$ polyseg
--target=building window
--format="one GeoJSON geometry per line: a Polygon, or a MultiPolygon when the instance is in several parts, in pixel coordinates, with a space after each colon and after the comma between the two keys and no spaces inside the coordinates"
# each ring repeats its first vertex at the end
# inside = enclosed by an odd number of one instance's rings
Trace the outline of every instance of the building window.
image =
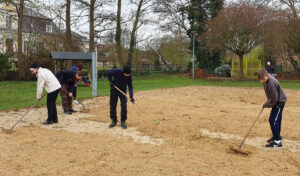
{"type": "Polygon", "coordinates": [[[13,16],[11,15],[5,15],[5,17],[6,27],[10,29],[12,28],[13,18],[13,16]]]}
{"type": "Polygon", "coordinates": [[[52,33],[52,26],[50,25],[46,25],[46,33],[52,33]]]}

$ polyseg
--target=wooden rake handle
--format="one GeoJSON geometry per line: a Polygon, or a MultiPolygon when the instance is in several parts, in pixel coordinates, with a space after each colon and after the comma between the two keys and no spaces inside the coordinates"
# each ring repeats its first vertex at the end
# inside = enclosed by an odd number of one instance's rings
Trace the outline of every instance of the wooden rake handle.
{"type": "MultiPolygon", "coordinates": [[[[156,124],[160,123],[157,119],[152,116],[152,114],[151,114],[147,111],[141,107],[137,104],[135,103],[137,102],[133,103],[134,104],[139,108],[142,110],[152,118],[154,119],[152,120],[154,120],[156,124]]],[[[114,85],[112,86],[116,89],[128,99],[129,99],[128,95],[127,95],[121,90],[116,86],[114,85]]]]}
{"type": "Polygon", "coordinates": [[[265,108],[262,108],[255,120],[252,124],[244,138],[239,146],[239,149],[241,149],[241,148],[244,143],[246,139],[249,135],[252,130],[252,129],[259,118],[264,109],[265,108]]]}
{"type": "MultiPolygon", "coordinates": [[[[36,102],[28,109],[27,110],[19,120],[8,130],[12,131],[17,124],[29,113],[32,108],[36,106],[39,101],[40,100],[36,100],[36,102]]],[[[42,95],[41,99],[42,99],[48,94],[46,93],[42,95]]]]}

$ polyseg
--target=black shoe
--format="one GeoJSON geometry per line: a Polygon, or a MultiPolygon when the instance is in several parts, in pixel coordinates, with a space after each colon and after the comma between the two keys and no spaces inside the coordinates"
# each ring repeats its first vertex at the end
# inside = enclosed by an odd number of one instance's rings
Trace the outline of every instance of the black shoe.
{"type": "Polygon", "coordinates": [[[58,123],[58,121],[53,121],[53,123],[58,123]]]}
{"type": "Polygon", "coordinates": [[[46,121],[41,123],[44,125],[49,125],[54,123],[52,122],[50,122],[46,121]]]}
{"type": "Polygon", "coordinates": [[[70,111],[64,111],[64,114],[72,114],[72,112],[70,111]]]}
{"type": "Polygon", "coordinates": [[[112,128],[116,126],[117,124],[117,122],[113,121],[109,126],[109,128],[112,128]]]}
{"type": "Polygon", "coordinates": [[[127,129],[127,126],[125,122],[121,122],[121,126],[123,129],[127,129]]]}
{"type": "MultiPolygon", "coordinates": [[[[269,143],[272,143],[274,140],[274,138],[272,137],[266,141],[269,143]]],[[[280,136],[279,140],[282,140],[282,137],[280,136]]]]}
{"type": "Polygon", "coordinates": [[[270,148],[281,148],[282,147],[282,143],[281,142],[277,143],[273,141],[273,142],[266,145],[265,146],[265,147],[270,148]]]}
{"type": "Polygon", "coordinates": [[[76,113],[77,111],[72,109],[71,111],[72,113],[76,113]]]}

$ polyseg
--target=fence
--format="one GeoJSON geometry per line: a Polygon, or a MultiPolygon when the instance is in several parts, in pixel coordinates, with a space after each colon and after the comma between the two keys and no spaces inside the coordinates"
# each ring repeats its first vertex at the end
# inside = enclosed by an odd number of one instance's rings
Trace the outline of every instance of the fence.
{"type": "MultiPolygon", "coordinates": [[[[253,59],[255,58],[250,59],[246,58],[243,60],[244,76],[246,78],[257,78],[257,76],[258,72],[261,67],[261,61],[258,59],[253,59]]],[[[237,57],[236,59],[232,59],[232,64],[231,77],[233,77],[235,78],[240,76],[240,61],[237,57]]]]}
{"type": "MultiPolygon", "coordinates": [[[[148,64],[140,64],[138,65],[134,65],[131,67],[133,76],[138,76],[149,75],[152,73],[183,73],[187,71],[187,65],[179,64],[174,64],[166,66],[166,65],[148,64]]],[[[104,69],[100,67],[100,68],[98,71],[98,76],[99,78],[106,77],[106,71],[112,68],[104,68],[104,69]]]]}

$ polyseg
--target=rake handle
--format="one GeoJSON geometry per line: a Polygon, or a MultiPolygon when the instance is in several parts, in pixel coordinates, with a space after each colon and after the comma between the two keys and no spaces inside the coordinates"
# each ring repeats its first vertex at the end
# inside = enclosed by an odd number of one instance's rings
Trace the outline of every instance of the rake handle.
{"type": "MultiPolygon", "coordinates": [[[[40,100],[36,100],[36,102],[28,109],[27,110],[25,113],[9,130],[12,131],[17,124],[29,113],[32,108],[36,106],[36,105],[39,101],[40,100]]],[[[47,93],[46,93],[42,95],[41,99],[43,99],[47,93]]]]}
{"type": "Polygon", "coordinates": [[[241,148],[244,143],[246,139],[249,135],[252,130],[252,129],[259,118],[261,114],[262,113],[264,108],[262,108],[255,120],[252,124],[244,138],[239,146],[239,149],[241,149],[241,148]]]}
{"type": "MultiPolygon", "coordinates": [[[[148,112],[137,104],[135,103],[134,103],[136,106],[142,110],[151,117],[157,121],[156,118],[155,118],[148,112]]],[[[128,99],[130,98],[121,90],[116,86],[114,85],[112,86],[116,89],[128,99]]]]}

